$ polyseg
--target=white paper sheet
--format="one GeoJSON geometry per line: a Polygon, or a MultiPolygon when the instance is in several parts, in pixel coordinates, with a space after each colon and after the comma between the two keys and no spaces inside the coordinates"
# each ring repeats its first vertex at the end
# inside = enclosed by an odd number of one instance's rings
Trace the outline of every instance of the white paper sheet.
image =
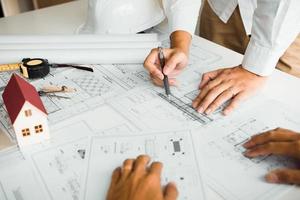
{"type": "Polygon", "coordinates": [[[149,154],[154,161],[161,161],[164,165],[162,179],[162,184],[164,185],[170,181],[175,182],[179,190],[179,200],[183,200],[196,199],[201,200],[205,199],[203,190],[202,179],[199,173],[200,169],[197,163],[198,158],[195,156],[193,140],[189,131],[176,131],[172,132],[149,134],[146,133],[141,136],[107,137],[96,137],[92,138],[88,151],[84,182],[85,183],[82,194],[83,199],[88,200],[105,199],[111,177],[112,171],[117,167],[121,165],[126,158],[134,158],[142,154],[149,154]]]}
{"type": "MultiPolygon", "coordinates": [[[[194,40],[192,50],[192,61],[188,68],[178,77],[181,84],[179,88],[172,88],[172,93],[183,102],[183,110],[157,95],[164,92],[162,88],[154,87],[150,80],[148,73],[141,64],[127,65],[122,64],[108,65],[90,65],[95,69],[94,73],[71,69],[51,69],[51,73],[44,79],[31,82],[39,89],[44,85],[64,85],[76,88],[77,93],[59,94],[71,98],[70,100],[51,97],[43,97],[42,99],[48,112],[52,138],[49,146],[42,146],[42,150],[37,149],[34,153],[30,154],[37,165],[30,169],[33,173],[41,169],[41,173],[36,173],[31,185],[35,186],[35,179],[40,182],[36,185],[42,185],[49,189],[45,196],[54,192],[68,181],[68,176],[59,175],[53,170],[49,168],[49,177],[43,166],[51,162],[57,153],[57,143],[64,139],[63,148],[72,157],[74,153],[71,143],[77,139],[91,135],[110,136],[115,135],[114,140],[120,141],[117,135],[122,134],[129,138],[136,138],[128,136],[155,130],[162,132],[168,131],[171,135],[174,131],[185,129],[196,129],[196,135],[201,136],[199,140],[193,138],[193,142],[197,142],[196,146],[203,147],[198,151],[208,152],[203,157],[209,166],[209,170],[214,168],[219,177],[213,176],[212,172],[208,170],[208,180],[213,189],[227,199],[247,199],[243,197],[248,191],[241,182],[241,180],[248,181],[254,194],[261,194],[268,188],[272,187],[268,193],[272,196],[285,192],[287,187],[265,184],[260,177],[265,171],[264,164],[256,164],[252,174],[246,174],[241,169],[237,179],[230,170],[244,166],[244,158],[240,152],[236,152],[232,145],[227,144],[223,138],[236,130],[244,122],[252,122],[248,119],[258,119],[269,126],[276,122],[280,125],[286,125],[286,128],[297,129],[291,124],[297,124],[297,117],[290,117],[290,113],[284,114],[276,107],[271,109],[263,108],[256,108],[257,102],[252,100],[245,106],[239,108],[237,113],[229,117],[225,118],[220,115],[220,110],[211,116],[213,120],[204,125],[187,114],[192,100],[198,93],[198,85],[206,65],[230,64],[231,59],[224,59],[221,55],[230,53],[216,47],[216,51],[207,51],[198,40],[194,40]],[[235,161],[223,159],[217,152],[211,150],[207,143],[215,139],[221,146],[226,148],[226,154],[235,154],[235,161]],[[51,173],[55,179],[63,184],[55,188],[50,179],[51,173]],[[253,111],[265,111],[272,114],[269,118],[262,114],[254,115],[253,111]],[[220,129],[223,137],[211,133],[218,133],[220,129]],[[224,167],[223,173],[219,174],[220,166],[224,167]],[[282,124],[279,119],[291,122],[282,124]],[[247,106],[251,106],[247,111],[247,106]]],[[[0,109],[0,124],[4,131],[9,131],[13,134],[10,123],[2,103],[0,109]]],[[[11,73],[0,73],[0,86],[5,86],[10,77],[11,73]]],[[[8,175],[4,180],[0,178],[1,183],[18,184],[8,175]]],[[[8,174],[13,174],[21,169],[8,169],[2,171],[8,174]]],[[[71,197],[74,190],[66,190],[66,195],[62,199],[71,197]]],[[[121,164],[121,156],[116,163],[106,162],[113,167],[121,164]]],[[[132,142],[138,144],[146,135],[142,135],[132,142]]],[[[9,186],[5,188],[1,195],[12,192],[9,186]]],[[[256,132],[264,130],[264,126],[260,125],[256,132]]],[[[75,168],[65,172],[65,174],[70,174],[75,168]]],[[[35,191],[37,188],[28,188],[29,191],[35,191]]],[[[267,197],[264,195],[260,195],[257,199],[267,197]]],[[[106,188],[109,181],[106,177],[106,188]]],[[[148,137],[156,137],[156,133],[148,137]]],[[[196,170],[195,175],[201,172],[196,170]]],[[[102,194],[105,188],[101,188],[102,194]]],[[[181,191],[187,191],[184,187],[181,191]]],[[[282,104],[278,108],[283,108],[282,104]]],[[[262,101],[266,100],[259,97],[262,101]]]]}
{"type": "Polygon", "coordinates": [[[251,159],[247,158],[242,154],[245,150],[242,146],[252,135],[256,134],[279,127],[287,128],[293,130],[300,130],[300,121],[292,111],[281,103],[274,101],[265,101],[259,105],[251,107],[244,112],[234,115],[225,121],[205,129],[198,129],[193,136],[197,138],[195,142],[204,161],[204,174],[212,189],[213,188],[227,200],[253,200],[274,199],[278,198],[292,186],[273,184],[267,183],[264,179],[265,174],[269,171],[273,169],[285,167],[295,167],[295,161],[284,157],[274,156],[264,156],[251,159]]]}

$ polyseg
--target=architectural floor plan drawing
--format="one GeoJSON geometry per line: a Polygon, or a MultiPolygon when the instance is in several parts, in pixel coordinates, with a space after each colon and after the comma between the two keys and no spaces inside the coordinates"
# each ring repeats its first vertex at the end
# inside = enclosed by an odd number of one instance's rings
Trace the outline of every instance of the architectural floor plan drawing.
{"type": "MultiPolygon", "coordinates": [[[[59,98],[51,96],[43,96],[42,100],[49,115],[50,126],[64,120],[88,111],[94,109],[105,102],[109,104],[111,100],[118,100],[114,97],[126,96],[128,92],[136,93],[141,96],[148,95],[150,101],[158,102],[160,105],[163,99],[157,95],[153,96],[144,93],[145,89],[151,89],[160,93],[164,91],[154,86],[150,80],[148,72],[144,68],[142,64],[131,64],[129,65],[115,64],[109,65],[90,65],[94,69],[93,73],[81,70],[64,68],[63,69],[55,68],[51,68],[50,74],[41,80],[29,80],[39,91],[44,85],[65,86],[77,89],[76,93],[64,93],[58,94],[68,98],[59,98]]],[[[172,93],[176,98],[184,102],[184,106],[166,102],[176,107],[170,111],[177,110],[175,116],[179,114],[178,118],[188,119],[188,121],[197,121],[199,125],[205,124],[219,117],[218,111],[210,116],[201,115],[194,112],[190,105],[193,98],[199,93],[198,88],[202,73],[204,70],[203,66],[207,64],[219,61],[222,57],[213,52],[205,50],[196,42],[192,45],[193,56],[190,63],[186,70],[177,78],[181,86],[172,88],[172,93]]],[[[0,103],[0,115],[1,121],[0,125],[3,130],[10,135],[11,139],[14,140],[14,134],[4,106],[0,103]]],[[[0,94],[13,72],[0,73],[0,94]]],[[[156,106],[148,109],[153,111],[154,118],[161,118],[171,113],[155,113],[156,106]]],[[[125,109],[133,109],[125,104],[120,106],[125,109]]],[[[168,41],[166,40],[163,45],[168,46],[168,41]]],[[[146,106],[151,106],[151,102],[146,106]]],[[[137,118],[141,119],[141,115],[137,118]]],[[[170,120],[169,116],[166,120],[170,120]]]]}
{"type": "Polygon", "coordinates": [[[47,149],[31,155],[31,158],[36,169],[52,200],[53,199],[79,200],[79,195],[82,175],[84,164],[85,154],[85,150],[88,142],[88,138],[84,138],[51,148],[47,149]]]}
{"type": "Polygon", "coordinates": [[[267,101],[258,106],[252,108],[246,112],[248,114],[234,116],[229,120],[214,126],[201,130],[201,135],[198,135],[198,147],[205,162],[204,171],[211,186],[213,188],[227,200],[252,200],[273,199],[291,187],[274,184],[268,184],[264,179],[265,174],[269,171],[273,169],[285,167],[295,167],[294,160],[278,156],[263,156],[255,158],[247,158],[242,154],[245,150],[242,145],[253,135],[260,133],[279,127],[288,128],[294,130],[300,130],[300,120],[296,121],[291,121],[296,117],[290,110],[285,108],[282,104],[275,101],[267,101]],[[270,116],[270,113],[274,113],[275,109],[277,114],[270,116]],[[220,163],[222,167],[220,169],[220,163]]]}
{"type": "Polygon", "coordinates": [[[202,200],[204,197],[202,183],[202,179],[199,173],[198,159],[195,155],[193,140],[189,131],[172,131],[174,132],[169,132],[153,134],[143,134],[139,136],[102,137],[93,137],[87,152],[87,161],[84,179],[85,186],[83,187],[82,198],[86,200],[104,199],[109,185],[112,171],[117,167],[121,165],[126,158],[134,158],[139,155],[144,154],[149,154],[154,161],[160,161],[164,163],[162,182],[164,184],[171,181],[176,183],[180,191],[179,200],[197,199],[202,200]]]}
{"type": "Polygon", "coordinates": [[[19,151],[15,150],[15,151],[10,152],[5,155],[1,154],[0,169],[0,200],[41,200],[39,199],[51,200],[48,197],[46,192],[40,184],[32,169],[30,162],[26,161],[23,156],[21,156],[19,151]]]}

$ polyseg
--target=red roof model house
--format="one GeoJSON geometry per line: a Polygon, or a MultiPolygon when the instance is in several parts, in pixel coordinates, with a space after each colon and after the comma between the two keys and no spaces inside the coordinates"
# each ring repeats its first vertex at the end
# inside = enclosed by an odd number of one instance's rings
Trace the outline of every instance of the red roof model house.
{"type": "Polygon", "coordinates": [[[20,147],[33,144],[39,143],[44,140],[49,139],[49,130],[47,117],[47,113],[39,95],[34,86],[29,83],[16,74],[13,74],[4,91],[2,97],[12,124],[16,135],[17,141],[20,147]]]}

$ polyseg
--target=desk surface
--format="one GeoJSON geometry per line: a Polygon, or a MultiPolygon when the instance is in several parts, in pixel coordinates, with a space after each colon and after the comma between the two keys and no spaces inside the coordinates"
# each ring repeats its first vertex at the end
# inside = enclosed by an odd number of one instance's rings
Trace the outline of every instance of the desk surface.
{"type": "MultiPolygon", "coordinates": [[[[0,19],[0,34],[67,34],[74,33],[78,27],[83,23],[86,15],[86,7],[87,5],[86,0],[77,1],[56,6],[26,13],[16,16],[0,19]]],[[[286,102],[293,108],[297,108],[299,109],[300,95],[294,92],[299,91],[300,79],[291,76],[277,70],[270,78],[263,92],[265,95],[281,101],[286,102]]],[[[296,188],[279,198],[283,200],[294,200],[299,199],[300,192],[300,188],[296,188]]],[[[222,63],[222,66],[229,66],[235,63],[237,64],[241,62],[242,56],[238,54],[232,58],[234,61],[230,63],[222,63]]],[[[208,190],[208,199],[213,200],[221,199],[212,191],[208,190]]],[[[1,143],[0,148],[3,143],[1,133],[0,138],[1,143]]],[[[220,52],[222,52],[222,48],[219,46],[220,52]]],[[[220,66],[212,66],[213,69],[220,66]]]]}

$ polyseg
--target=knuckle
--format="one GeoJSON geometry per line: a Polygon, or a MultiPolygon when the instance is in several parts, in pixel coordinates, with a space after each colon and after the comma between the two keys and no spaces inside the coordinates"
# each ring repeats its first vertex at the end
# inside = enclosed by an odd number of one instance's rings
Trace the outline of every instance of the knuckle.
{"type": "Polygon", "coordinates": [[[226,69],[222,71],[222,74],[229,76],[233,74],[232,73],[231,69],[226,69]]]}
{"type": "Polygon", "coordinates": [[[126,165],[130,165],[134,162],[133,161],[132,159],[126,159],[123,163],[124,167],[126,165]]]}
{"type": "Polygon", "coordinates": [[[219,107],[220,103],[218,102],[214,102],[212,103],[211,103],[210,107],[211,109],[215,109],[215,108],[219,107]]]}
{"type": "Polygon", "coordinates": [[[276,133],[274,132],[276,131],[272,130],[270,131],[266,134],[266,136],[269,140],[270,139],[274,137],[276,133]]]}
{"type": "Polygon", "coordinates": [[[296,141],[295,144],[295,146],[298,152],[300,151],[300,141],[296,141]]]}
{"type": "Polygon", "coordinates": [[[152,54],[157,52],[157,48],[153,48],[150,52],[151,54],[152,52],[152,54]]]}
{"type": "Polygon", "coordinates": [[[146,179],[148,184],[151,184],[160,180],[160,177],[156,174],[149,174],[147,178],[148,179],[146,179]]]}
{"type": "Polygon", "coordinates": [[[274,142],[270,142],[266,144],[265,147],[266,150],[270,150],[274,148],[275,144],[274,142]]]}
{"type": "Polygon", "coordinates": [[[163,163],[156,161],[152,163],[154,165],[158,167],[163,167],[163,163]]]}
{"type": "Polygon", "coordinates": [[[282,171],[276,175],[278,175],[280,181],[286,182],[290,182],[293,178],[292,174],[289,173],[284,171],[282,171]]]}
{"type": "Polygon", "coordinates": [[[213,84],[210,82],[209,82],[206,87],[207,90],[211,90],[213,88],[213,84]]]}
{"type": "Polygon", "coordinates": [[[143,159],[141,160],[147,159],[150,157],[146,155],[140,155],[136,158],[139,159],[143,159]]]}

